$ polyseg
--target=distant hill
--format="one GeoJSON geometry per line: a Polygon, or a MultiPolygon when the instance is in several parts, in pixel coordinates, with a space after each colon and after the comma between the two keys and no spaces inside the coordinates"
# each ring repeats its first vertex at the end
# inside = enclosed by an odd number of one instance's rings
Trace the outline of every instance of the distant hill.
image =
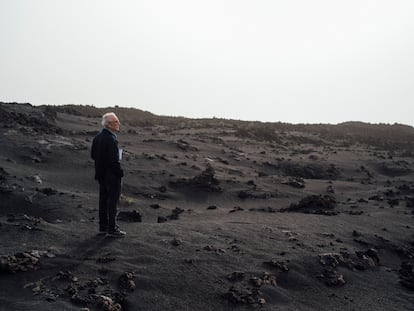
{"type": "Polygon", "coordinates": [[[38,122],[39,112],[51,118],[55,117],[57,113],[63,113],[86,117],[99,118],[106,112],[111,111],[118,115],[122,123],[132,126],[154,126],[161,125],[179,128],[188,128],[219,127],[234,130],[237,136],[258,140],[278,142],[283,135],[289,132],[305,133],[325,139],[341,141],[344,145],[351,145],[355,143],[367,144],[392,151],[396,148],[414,152],[414,127],[401,124],[375,124],[351,121],[334,125],[330,124],[292,124],[280,122],[274,122],[244,121],[218,118],[204,119],[194,119],[179,117],[158,116],[150,112],[134,108],[118,107],[120,106],[101,108],[87,105],[33,106],[29,104],[9,103],[0,102],[0,117],[7,118],[7,113],[11,113],[21,122],[38,122]]]}

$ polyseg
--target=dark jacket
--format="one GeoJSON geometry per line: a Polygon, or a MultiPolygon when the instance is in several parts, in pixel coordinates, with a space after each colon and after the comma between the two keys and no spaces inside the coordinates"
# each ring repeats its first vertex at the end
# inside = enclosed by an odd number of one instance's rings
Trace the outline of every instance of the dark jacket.
{"type": "Polygon", "coordinates": [[[123,177],[123,171],[120,164],[118,142],[115,135],[109,130],[104,128],[99,134],[97,134],[93,140],[91,152],[91,156],[95,163],[95,179],[99,181],[103,180],[106,174],[110,174],[120,179],[123,177]]]}

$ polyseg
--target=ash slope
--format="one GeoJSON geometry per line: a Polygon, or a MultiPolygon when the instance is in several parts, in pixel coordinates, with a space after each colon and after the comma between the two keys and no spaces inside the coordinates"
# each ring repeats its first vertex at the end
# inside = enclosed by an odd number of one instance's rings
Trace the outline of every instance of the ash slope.
{"type": "Polygon", "coordinates": [[[352,310],[367,308],[378,310],[409,310],[414,303],[412,266],[414,250],[413,210],[414,206],[414,128],[402,125],[375,125],[351,122],[338,125],[293,125],[281,123],[245,122],[219,119],[203,120],[162,117],[135,109],[111,108],[121,119],[120,147],[124,150],[123,165],[125,172],[119,224],[129,233],[124,240],[97,236],[97,185],[93,178],[93,164],[89,157],[91,139],[99,130],[100,117],[105,110],[86,106],[34,107],[28,104],[1,104],[0,209],[1,254],[0,310],[78,310],[83,307],[93,310],[247,310],[259,305],[262,310],[352,310]]]}

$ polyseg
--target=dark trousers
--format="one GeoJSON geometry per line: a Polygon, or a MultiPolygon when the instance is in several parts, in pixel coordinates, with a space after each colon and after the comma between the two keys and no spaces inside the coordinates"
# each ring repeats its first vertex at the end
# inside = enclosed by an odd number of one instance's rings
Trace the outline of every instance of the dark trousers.
{"type": "Polygon", "coordinates": [[[121,192],[121,179],[116,177],[108,172],[100,182],[99,180],[99,225],[101,231],[113,231],[117,227],[116,223],[117,209],[117,204],[119,200],[121,192]]]}

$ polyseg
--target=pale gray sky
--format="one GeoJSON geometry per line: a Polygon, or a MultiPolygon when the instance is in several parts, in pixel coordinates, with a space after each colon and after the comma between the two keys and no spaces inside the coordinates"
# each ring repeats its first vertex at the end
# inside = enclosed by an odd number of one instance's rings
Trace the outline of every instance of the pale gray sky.
{"type": "Polygon", "coordinates": [[[129,0],[108,1],[104,0],[0,0],[0,101],[14,101],[53,105],[69,104],[134,107],[158,114],[192,117],[218,117],[247,120],[274,121],[297,123],[336,123],[351,120],[355,121],[414,124],[414,1],[410,0],[311,0],[207,0],[129,0]]]}

